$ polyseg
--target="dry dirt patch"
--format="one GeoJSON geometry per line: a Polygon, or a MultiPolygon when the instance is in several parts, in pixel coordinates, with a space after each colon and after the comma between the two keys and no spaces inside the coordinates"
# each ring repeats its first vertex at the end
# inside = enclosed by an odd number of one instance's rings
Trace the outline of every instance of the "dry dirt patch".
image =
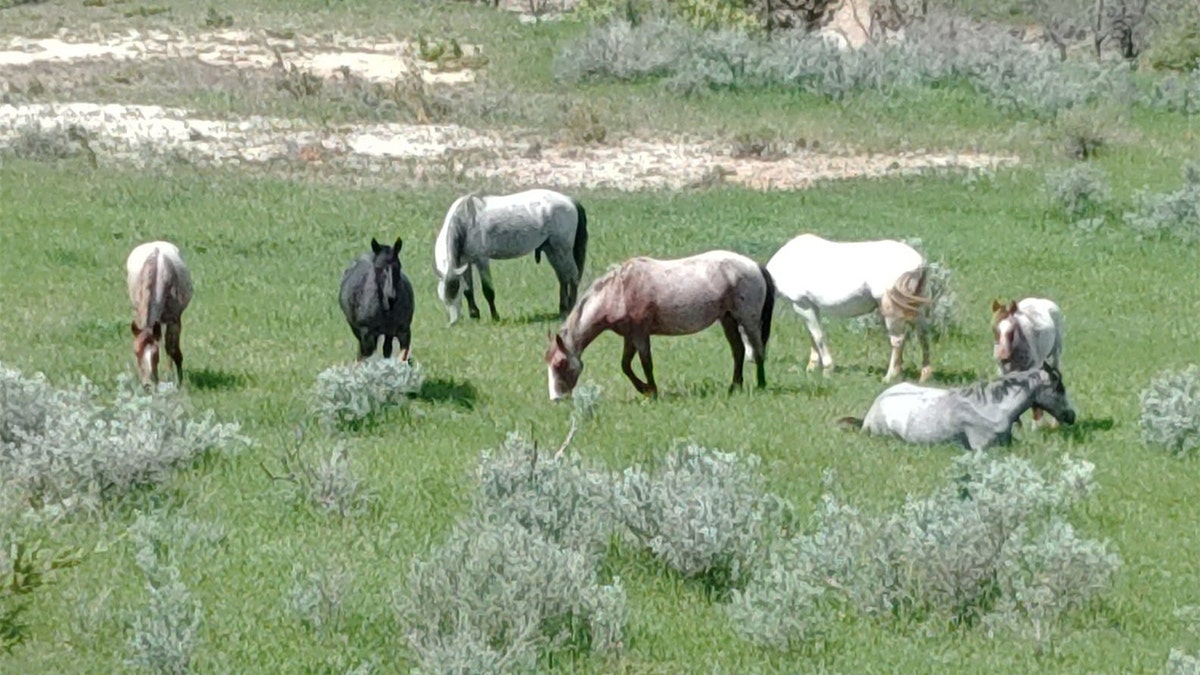
{"type": "Polygon", "coordinates": [[[305,36],[282,37],[262,32],[227,30],[189,36],[182,33],[155,31],[135,31],[94,41],[79,40],[66,36],[38,39],[13,38],[0,51],[0,68],[45,63],[69,63],[98,60],[132,61],[146,59],[194,59],[209,65],[239,69],[271,69],[281,61],[320,77],[329,77],[346,72],[368,82],[392,82],[418,70],[426,82],[433,84],[453,84],[474,81],[475,71],[465,65],[479,60],[479,47],[460,44],[461,56],[454,59],[423,60],[417,45],[401,40],[377,40],[336,36],[327,41],[305,36]]]}
{"type": "Polygon", "coordinates": [[[1017,162],[1015,157],[954,153],[909,153],[868,156],[841,156],[810,152],[795,153],[772,161],[734,157],[729,145],[711,141],[679,139],[627,139],[608,145],[543,147],[520,133],[476,130],[456,125],[377,124],[318,127],[299,121],[260,117],[229,121],[195,118],[177,107],[77,104],[0,105],[0,146],[33,147],[38,138],[81,138],[100,163],[146,165],[169,157],[202,166],[214,166],[300,162],[394,177],[398,183],[452,167],[459,177],[514,185],[631,190],[677,189],[723,181],[761,190],[796,190],[821,180],[885,176],[956,167],[992,168],[1017,162]]]}

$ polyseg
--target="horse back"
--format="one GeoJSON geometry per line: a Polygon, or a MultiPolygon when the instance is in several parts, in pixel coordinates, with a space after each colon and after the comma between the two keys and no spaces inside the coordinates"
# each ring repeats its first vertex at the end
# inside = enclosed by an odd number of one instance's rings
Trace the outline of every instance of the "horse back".
{"type": "Polygon", "coordinates": [[[613,286],[613,294],[620,294],[619,306],[630,327],[650,334],[681,335],[699,332],[727,314],[741,315],[761,313],[764,302],[764,294],[769,292],[766,280],[757,263],[742,255],[726,251],[711,251],[694,256],[671,260],[637,257],[625,262],[619,272],[620,283],[613,286]]]}
{"type": "Polygon", "coordinates": [[[574,200],[558,192],[542,189],[535,189],[512,194],[484,197],[484,209],[476,215],[473,231],[467,234],[467,247],[472,255],[495,259],[515,258],[546,248],[570,252],[574,244],[579,216],[574,200]]]}
{"type": "Polygon", "coordinates": [[[166,241],[155,241],[139,245],[131,252],[126,261],[127,283],[130,299],[143,322],[150,316],[170,322],[178,322],[192,299],[193,289],[190,273],[177,247],[166,241]]]}
{"type": "Polygon", "coordinates": [[[787,242],[768,262],[767,266],[781,294],[793,302],[805,301],[833,311],[843,306],[849,314],[859,313],[864,303],[876,305],[904,274],[918,270],[924,265],[923,256],[907,244],[893,240],[842,242],[828,240],[813,234],[803,234],[787,242]]]}

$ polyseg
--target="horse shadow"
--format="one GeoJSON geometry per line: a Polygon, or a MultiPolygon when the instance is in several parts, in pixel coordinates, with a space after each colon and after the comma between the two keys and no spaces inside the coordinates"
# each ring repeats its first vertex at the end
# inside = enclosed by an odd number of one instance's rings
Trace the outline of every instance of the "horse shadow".
{"type": "Polygon", "coordinates": [[[188,385],[196,389],[213,391],[220,390],[231,390],[244,388],[248,383],[248,378],[243,374],[208,368],[185,369],[185,379],[188,385]]]}
{"type": "Polygon", "coordinates": [[[431,403],[450,403],[468,410],[474,410],[478,397],[478,393],[475,387],[470,381],[453,379],[437,378],[423,380],[421,387],[413,396],[418,400],[431,403]]]}
{"type": "Polygon", "coordinates": [[[1089,418],[1078,420],[1073,425],[1060,425],[1055,430],[1059,437],[1064,438],[1076,443],[1084,443],[1089,441],[1096,431],[1105,432],[1110,431],[1115,425],[1114,419],[1110,417],[1103,418],[1089,418]]]}
{"type": "Polygon", "coordinates": [[[502,317],[498,323],[502,325],[528,325],[553,324],[558,324],[562,319],[561,315],[557,312],[553,311],[543,311],[539,312],[529,312],[517,315],[510,318],[502,317]]]}
{"type": "MultiPolygon", "coordinates": [[[[925,384],[939,384],[953,386],[960,386],[974,383],[986,379],[976,371],[967,369],[938,369],[936,365],[930,380],[925,384]]],[[[876,366],[846,365],[844,369],[851,372],[863,373],[877,379],[882,383],[882,379],[887,369],[876,366]]],[[[920,376],[920,368],[907,366],[902,369],[900,377],[889,384],[897,384],[901,382],[908,382],[917,383],[920,376]]],[[[842,370],[844,366],[838,365],[838,370],[842,370]]]]}

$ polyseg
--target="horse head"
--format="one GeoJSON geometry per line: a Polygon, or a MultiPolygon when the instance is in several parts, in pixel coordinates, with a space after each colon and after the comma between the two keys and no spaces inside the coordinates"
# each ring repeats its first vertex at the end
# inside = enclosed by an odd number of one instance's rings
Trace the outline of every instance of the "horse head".
{"type": "Polygon", "coordinates": [[[390,310],[392,301],[396,300],[398,292],[397,288],[398,280],[402,271],[402,267],[399,256],[403,243],[399,236],[391,247],[379,244],[376,239],[372,238],[371,242],[376,278],[383,300],[384,311],[390,310]]]}
{"type": "Polygon", "coordinates": [[[1044,363],[1037,372],[1038,380],[1033,390],[1034,396],[1034,405],[1048,412],[1058,421],[1069,425],[1075,423],[1076,413],[1069,400],[1061,374],[1058,369],[1048,363],[1044,363]]]}
{"type": "Polygon", "coordinates": [[[576,385],[584,367],[582,362],[578,355],[568,348],[560,333],[552,336],[548,334],[549,344],[545,355],[545,359],[548,365],[549,395],[552,401],[560,400],[570,395],[576,385]]]}
{"type": "Polygon", "coordinates": [[[133,348],[140,380],[144,387],[158,384],[159,347],[158,343],[161,338],[161,326],[156,323],[151,327],[139,328],[135,320],[130,325],[133,338],[133,348]]]}
{"type": "Polygon", "coordinates": [[[994,336],[994,358],[1002,362],[1009,360],[1012,356],[1018,332],[1016,322],[1013,317],[1018,309],[1016,301],[1011,301],[1007,306],[998,300],[993,300],[992,305],[993,314],[992,325],[994,336]]]}

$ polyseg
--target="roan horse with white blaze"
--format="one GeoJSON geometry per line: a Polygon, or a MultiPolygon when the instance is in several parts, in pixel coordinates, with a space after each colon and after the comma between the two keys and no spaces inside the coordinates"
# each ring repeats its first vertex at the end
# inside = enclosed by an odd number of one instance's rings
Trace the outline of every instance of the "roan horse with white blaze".
{"type": "Polygon", "coordinates": [[[191,300],[193,291],[191,276],[176,246],[163,240],[138,245],[128,256],[126,263],[128,294],[136,316],[131,324],[134,352],[140,379],[144,386],[158,385],[159,341],[165,336],[165,349],[174,363],[178,383],[182,384],[182,352],[180,347],[181,317],[191,300]]]}
{"type": "Polygon", "coordinates": [[[732,350],[734,369],[730,391],[743,385],[743,369],[747,354],[755,360],[758,387],[765,387],[764,357],[772,320],[775,290],[770,273],[754,261],[740,254],[717,250],[682,259],[662,260],[644,257],[631,258],[592,283],[551,340],[545,358],[548,368],[550,400],[558,400],[573,392],[583,368],[581,354],[603,331],[610,330],[624,338],[622,370],[639,393],[651,396],[657,395],[649,342],[652,335],[678,336],[698,333],[719,320],[732,350]],[[646,381],[641,381],[632,370],[633,354],[638,354],[646,381]]]}
{"type": "Polygon", "coordinates": [[[560,286],[559,315],[564,318],[575,303],[586,256],[588,237],[586,211],[577,201],[556,191],[538,189],[500,196],[467,195],[456,199],[448,211],[434,246],[434,267],[438,280],[437,293],[448,312],[451,325],[459,320],[461,298],[465,294],[471,318],[478,319],[480,315],[473,291],[472,266],[478,270],[484,295],[493,320],[498,320],[489,262],[493,259],[511,259],[533,253],[538,264],[544,254],[555,272],[560,286]]]}
{"type": "Polygon", "coordinates": [[[774,279],[780,294],[791,302],[795,310],[805,321],[812,343],[808,365],[810,371],[820,367],[826,374],[834,369],[834,364],[820,322],[820,314],[848,317],[859,316],[878,309],[886,326],[892,350],[888,369],[883,380],[888,383],[901,373],[907,325],[915,323],[923,357],[920,381],[926,381],[932,374],[927,331],[927,310],[933,299],[924,291],[928,269],[921,254],[902,242],[891,240],[851,242],[834,242],[812,234],[802,234],[789,241],[777,251],[766,265],[774,279]]]}
{"type": "MultiPolygon", "coordinates": [[[[1064,341],[1065,327],[1063,315],[1058,305],[1051,300],[1040,298],[1025,298],[1019,302],[1013,301],[1006,305],[994,299],[992,305],[992,325],[994,337],[993,353],[1002,374],[1040,367],[1044,362],[1060,370],[1064,341]]],[[[1042,409],[1038,406],[1033,406],[1033,419],[1035,426],[1042,420],[1042,409]]],[[[1055,426],[1052,418],[1049,425],[1055,426]]]]}
{"type": "Polygon", "coordinates": [[[896,436],[907,442],[916,444],[957,443],[973,451],[1011,442],[1013,426],[1024,412],[1036,404],[1066,424],[1074,424],[1076,414],[1068,399],[1061,375],[1052,365],[1046,363],[1033,369],[1013,372],[996,379],[956,389],[944,389],[901,383],[890,387],[878,395],[863,419],[849,417],[840,419],[838,424],[851,428],[860,428],[873,434],[896,436]]]}

